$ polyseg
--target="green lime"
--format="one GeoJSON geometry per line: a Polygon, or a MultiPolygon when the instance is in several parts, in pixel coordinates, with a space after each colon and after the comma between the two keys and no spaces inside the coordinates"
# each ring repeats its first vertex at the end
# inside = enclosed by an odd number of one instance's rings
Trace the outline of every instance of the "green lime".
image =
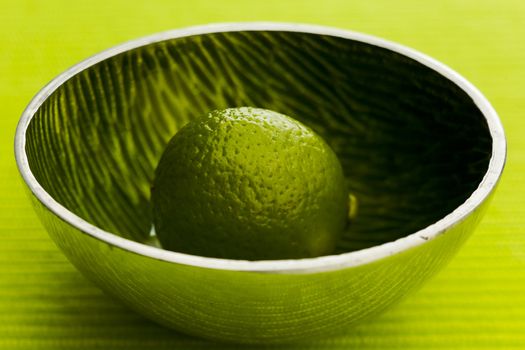
{"type": "Polygon", "coordinates": [[[308,258],[332,253],[338,238],[346,226],[348,211],[348,197],[342,169],[337,157],[323,139],[306,126],[287,116],[265,109],[242,107],[214,111],[204,117],[188,123],[170,141],[157,167],[152,192],[152,200],[154,223],[158,238],[164,248],[182,253],[221,258],[255,260],[308,258]]]}

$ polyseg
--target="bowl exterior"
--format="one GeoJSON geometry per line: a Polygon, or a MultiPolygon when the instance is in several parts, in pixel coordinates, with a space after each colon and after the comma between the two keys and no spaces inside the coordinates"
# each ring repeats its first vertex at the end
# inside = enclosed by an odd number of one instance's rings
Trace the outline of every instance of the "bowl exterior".
{"type": "Polygon", "coordinates": [[[231,271],[184,265],[143,256],[111,245],[81,231],[57,216],[40,202],[34,195],[30,194],[36,211],[50,236],[73,264],[88,278],[109,294],[150,319],[182,332],[215,340],[242,343],[281,343],[342,332],[353,324],[382,311],[416,289],[445,265],[468,237],[481,218],[488,203],[488,199],[461,222],[422,244],[398,254],[370,263],[323,272],[295,273],[280,273],[231,271]]]}

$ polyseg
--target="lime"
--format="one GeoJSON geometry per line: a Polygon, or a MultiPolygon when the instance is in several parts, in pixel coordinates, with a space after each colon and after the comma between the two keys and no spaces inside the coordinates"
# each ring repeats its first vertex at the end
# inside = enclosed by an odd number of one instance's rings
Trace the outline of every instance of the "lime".
{"type": "Polygon", "coordinates": [[[348,195],[341,166],[336,155],[320,136],[301,123],[287,116],[265,109],[243,107],[213,111],[204,117],[188,123],[171,139],[157,167],[152,192],[152,204],[155,229],[163,248],[179,252],[203,256],[233,259],[258,260],[306,258],[330,254],[346,225],[348,210],[348,195]]]}

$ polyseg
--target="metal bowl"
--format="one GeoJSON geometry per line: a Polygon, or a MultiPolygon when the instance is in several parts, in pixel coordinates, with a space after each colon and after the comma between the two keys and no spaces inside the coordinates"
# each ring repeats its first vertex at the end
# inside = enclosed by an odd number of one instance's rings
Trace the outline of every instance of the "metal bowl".
{"type": "Polygon", "coordinates": [[[36,95],[22,115],[16,134],[15,149],[18,166],[39,216],[51,237],[75,266],[101,288],[146,317],[183,332],[218,340],[249,343],[284,342],[340,332],[360,321],[383,310],[417,288],[449,261],[479,222],[503,169],[506,149],[504,133],[495,111],[481,93],[461,76],[435,60],[404,46],[366,35],[335,29],[306,25],[263,23],[245,23],[201,26],[158,34],[128,42],[86,59],[57,77],[36,95]],[[163,250],[149,244],[151,223],[149,204],[150,185],[156,164],[168,140],[185,123],[214,109],[247,105],[271,109],[293,117],[312,127],[330,144],[341,160],[351,192],[358,198],[359,210],[334,255],[302,260],[247,261],[207,258],[163,250]]]}

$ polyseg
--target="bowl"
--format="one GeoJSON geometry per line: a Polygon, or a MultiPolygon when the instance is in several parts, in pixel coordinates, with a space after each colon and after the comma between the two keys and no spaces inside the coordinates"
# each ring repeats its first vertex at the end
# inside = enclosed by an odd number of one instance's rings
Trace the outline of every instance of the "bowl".
{"type": "Polygon", "coordinates": [[[17,163],[34,207],[50,236],[73,264],[103,290],[150,319],[185,333],[221,341],[244,343],[278,343],[351,331],[351,326],[388,308],[424,283],[451,259],[481,219],[503,170],[506,151],[504,132],[496,113],[484,96],[460,75],[430,57],[395,43],[359,33],[317,26],[273,23],[245,23],[200,26],[162,33],[125,43],[86,59],[55,78],[34,97],[21,117],[16,133],[15,148],[17,163]],[[264,261],[243,261],[194,256],[160,249],[152,236],[149,197],[154,169],[167,142],[185,123],[214,109],[237,106],[253,106],[274,110],[293,117],[310,126],[328,142],[341,160],[349,189],[355,196],[359,208],[333,255],[307,259],[264,261]]]}

